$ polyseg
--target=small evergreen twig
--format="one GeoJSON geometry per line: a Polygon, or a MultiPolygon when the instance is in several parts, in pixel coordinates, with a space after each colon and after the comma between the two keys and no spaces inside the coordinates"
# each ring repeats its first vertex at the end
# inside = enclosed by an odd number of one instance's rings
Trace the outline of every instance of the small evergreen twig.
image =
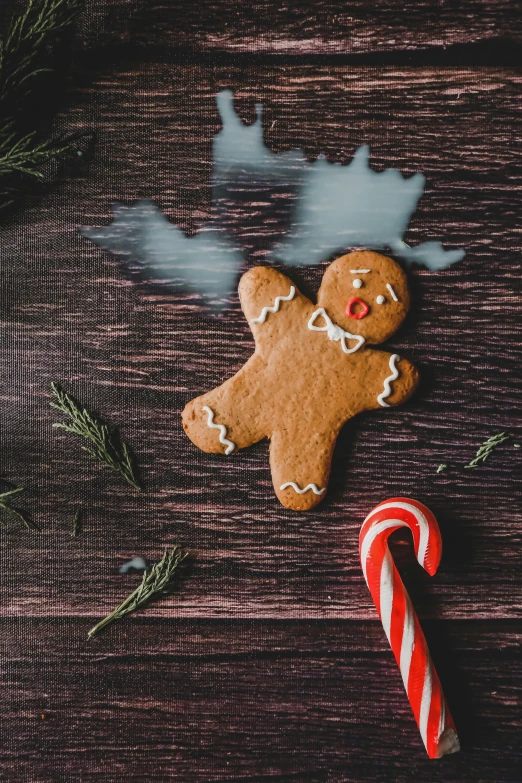
{"type": "Polygon", "coordinates": [[[115,609],[88,632],[88,639],[92,638],[96,633],[114,621],[121,619],[130,613],[148,604],[153,598],[168,594],[173,587],[172,582],[180,564],[188,556],[178,546],[174,546],[170,552],[166,550],[161,560],[153,566],[151,570],[144,574],[140,585],[115,609]]]}
{"type": "Polygon", "coordinates": [[[436,472],[438,474],[442,472],[448,468],[448,465],[443,463],[439,465],[436,472]]]}
{"type": "Polygon", "coordinates": [[[491,437],[482,444],[478,450],[473,460],[469,464],[464,466],[465,469],[473,468],[477,467],[480,463],[484,463],[489,457],[496,447],[510,438],[510,435],[503,432],[491,437]]]}
{"type": "MultiPolygon", "coordinates": [[[[31,133],[16,140],[14,134],[5,140],[5,151],[0,157],[0,177],[5,177],[15,174],[23,175],[41,181],[46,177],[41,168],[45,163],[72,152],[75,146],[65,141],[61,144],[56,141],[47,140],[40,142],[35,142],[35,133],[31,133]]],[[[0,153],[3,151],[0,146],[0,153]]]]}
{"type": "Polygon", "coordinates": [[[82,512],[81,508],[78,508],[75,513],[73,518],[73,522],[72,537],[76,537],[82,532],[83,526],[82,512]]]}
{"type": "Polygon", "coordinates": [[[83,450],[87,452],[91,457],[99,460],[121,475],[132,487],[139,491],[141,487],[135,472],[132,458],[128,447],[121,439],[116,430],[109,430],[108,426],[85,408],[81,409],[74,398],[70,397],[57,383],[52,383],[51,387],[56,401],[49,404],[70,418],[71,423],[62,422],[53,424],[52,426],[80,436],[90,441],[93,446],[82,446],[83,450]]]}
{"type": "MultiPolygon", "coordinates": [[[[24,488],[14,488],[0,493],[0,509],[20,519],[27,529],[39,530],[38,526],[27,517],[26,513],[17,509],[12,506],[12,501],[13,497],[25,491],[24,488]]],[[[0,524],[5,525],[6,523],[0,520],[0,524]]]]}
{"type": "Polygon", "coordinates": [[[42,168],[48,162],[74,153],[76,147],[72,136],[68,139],[46,138],[42,132],[42,115],[34,107],[41,99],[41,93],[52,90],[54,85],[45,83],[45,77],[53,71],[53,56],[59,36],[70,26],[83,4],[83,0],[27,0],[24,10],[13,18],[6,32],[0,38],[0,208],[8,206],[23,195],[29,184],[44,179],[42,168]]]}

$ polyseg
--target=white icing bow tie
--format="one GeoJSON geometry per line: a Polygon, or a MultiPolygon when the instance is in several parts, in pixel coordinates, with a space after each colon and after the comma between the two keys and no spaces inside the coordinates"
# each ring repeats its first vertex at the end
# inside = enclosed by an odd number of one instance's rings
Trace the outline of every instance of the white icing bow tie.
{"type": "Polygon", "coordinates": [[[344,330],[339,326],[333,323],[323,308],[320,308],[313,312],[308,322],[308,329],[315,331],[326,331],[330,340],[336,341],[340,341],[343,352],[350,354],[357,351],[365,342],[365,338],[359,335],[352,334],[344,330]],[[315,326],[314,323],[318,316],[322,316],[325,322],[325,326],[315,326]],[[357,344],[351,349],[347,347],[345,339],[356,340],[357,344]]]}

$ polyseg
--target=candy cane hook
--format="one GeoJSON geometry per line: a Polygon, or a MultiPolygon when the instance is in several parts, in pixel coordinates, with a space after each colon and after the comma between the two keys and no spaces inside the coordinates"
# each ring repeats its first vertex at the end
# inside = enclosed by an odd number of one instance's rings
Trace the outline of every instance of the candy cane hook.
{"type": "Polygon", "coordinates": [[[439,679],[432,662],[423,632],[406,590],[391,557],[387,542],[388,536],[401,527],[408,527],[412,531],[415,553],[420,564],[430,575],[434,575],[440,562],[442,550],[442,540],[436,519],[427,507],[417,501],[405,498],[392,498],[377,505],[363,523],[360,534],[359,546],[361,563],[365,578],[401,673],[410,704],[429,757],[436,758],[458,751],[460,747],[453,720],[446,703],[439,679]]]}

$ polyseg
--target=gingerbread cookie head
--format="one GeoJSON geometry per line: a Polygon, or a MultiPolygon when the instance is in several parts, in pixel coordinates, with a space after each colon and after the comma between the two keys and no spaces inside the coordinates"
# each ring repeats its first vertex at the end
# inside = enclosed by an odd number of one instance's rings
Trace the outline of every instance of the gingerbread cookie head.
{"type": "Polygon", "coordinates": [[[397,330],[408,312],[410,299],[406,275],[398,264],[390,258],[371,251],[355,251],[336,260],[327,268],[317,298],[318,305],[324,308],[333,322],[349,333],[363,337],[366,343],[375,345],[384,342],[397,330]]]}

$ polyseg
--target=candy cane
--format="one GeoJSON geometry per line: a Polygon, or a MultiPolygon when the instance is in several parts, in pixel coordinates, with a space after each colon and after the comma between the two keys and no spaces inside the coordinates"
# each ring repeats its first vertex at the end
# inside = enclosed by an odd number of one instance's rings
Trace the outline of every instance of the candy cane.
{"type": "Polygon", "coordinates": [[[460,747],[453,720],[446,703],[438,676],[433,665],[422,629],[405,588],[391,557],[387,542],[388,536],[401,527],[408,527],[412,531],[416,556],[419,563],[433,577],[441,560],[442,540],[437,522],[430,510],[417,501],[405,498],[393,498],[380,503],[366,518],[361,528],[359,544],[361,564],[365,578],[400,670],[411,707],[429,757],[436,758],[458,751],[460,747]]]}

